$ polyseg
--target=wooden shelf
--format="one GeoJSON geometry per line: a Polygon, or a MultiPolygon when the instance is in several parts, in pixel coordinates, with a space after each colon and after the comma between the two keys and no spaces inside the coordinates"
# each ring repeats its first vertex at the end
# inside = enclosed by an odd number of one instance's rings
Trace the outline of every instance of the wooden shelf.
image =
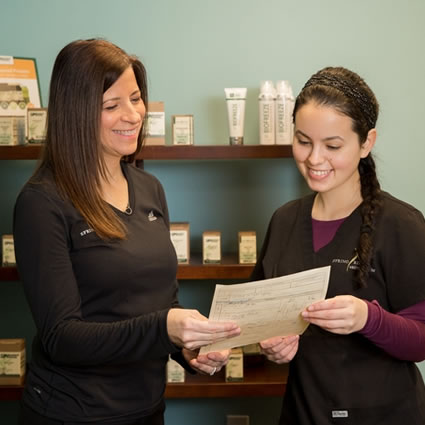
{"type": "MultiPolygon", "coordinates": [[[[224,369],[212,377],[205,375],[194,375],[186,374],[186,383],[179,383],[167,384],[165,395],[166,399],[189,398],[222,398],[245,397],[279,397],[283,395],[285,391],[288,374],[288,365],[279,365],[265,360],[263,364],[252,366],[244,367],[244,380],[241,382],[225,382],[224,369]]],[[[20,400],[22,396],[24,386],[0,386],[0,400],[20,400]]]]}
{"type": "MultiPolygon", "coordinates": [[[[141,151],[137,156],[136,160],[194,160],[223,159],[249,159],[272,158],[283,158],[292,156],[292,146],[288,145],[201,145],[175,146],[167,145],[165,146],[144,146],[141,151]]],[[[37,144],[26,144],[28,145],[6,146],[0,146],[0,160],[17,160],[21,159],[25,160],[38,159],[41,153],[43,145],[37,144]]]]}
{"type": "Polygon", "coordinates": [[[21,159],[26,160],[35,160],[39,158],[41,154],[42,145],[38,144],[25,144],[27,145],[5,146],[0,146],[0,160],[19,160],[21,159]]]}
{"type": "Polygon", "coordinates": [[[13,401],[20,400],[22,396],[22,394],[24,387],[22,386],[0,386],[0,401],[13,401]]]}
{"type": "Polygon", "coordinates": [[[197,375],[190,375],[186,373],[186,379],[185,383],[175,383],[166,385],[165,398],[209,398],[250,397],[279,397],[284,394],[286,386],[288,374],[288,365],[278,365],[267,360],[261,365],[244,367],[244,380],[241,382],[225,382],[224,369],[213,376],[197,375]]]}
{"type": "Polygon", "coordinates": [[[16,267],[0,267],[0,281],[14,281],[19,280],[19,277],[18,272],[16,267]]]}
{"type": "Polygon", "coordinates": [[[244,265],[238,264],[237,255],[235,254],[223,255],[222,262],[219,264],[203,264],[202,259],[200,254],[191,255],[190,264],[178,266],[177,278],[178,280],[207,279],[248,279],[253,271],[254,265],[244,265]]]}
{"type": "MultiPolygon", "coordinates": [[[[178,266],[177,279],[179,280],[230,279],[248,279],[253,271],[254,265],[242,265],[237,263],[237,256],[235,254],[223,256],[222,264],[203,264],[200,255],[191,256],[190,264],[178,266]]],[[[15,281],[19,280],[19,275],[16,267],[0,267],[0,281],[15,281]]]]}
{"type": "Polygon", "coordinates": [[[177,160],[175,159],[186,160],[237,159],[283,158],[292,156],[292,146],[288,145],[189,145],[185,146],[146,146],[142,148],[141,152],[137,155],[136,160],[177,160]]]}

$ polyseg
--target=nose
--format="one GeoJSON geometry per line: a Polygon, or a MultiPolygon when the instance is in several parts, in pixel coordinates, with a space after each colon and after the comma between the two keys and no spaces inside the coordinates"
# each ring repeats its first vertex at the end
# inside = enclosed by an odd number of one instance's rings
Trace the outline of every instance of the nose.
{"type": "Polygon", "coordinates": [[[145,108],[140,106],[140,103],[139,105],[135,105],[130,102],[125,106],[123,110],[122,119],[124,121],[132,123],[137,123],[143,120],[145,112],[145,108]]]}
{"type": "Polygon", "coordinates": [[[308,157],[310,164],[315,165],[322,163],[324,160],[323,149],[321,145],[322,144],[313,144],[311,148],[311,150],[308,157]]]}

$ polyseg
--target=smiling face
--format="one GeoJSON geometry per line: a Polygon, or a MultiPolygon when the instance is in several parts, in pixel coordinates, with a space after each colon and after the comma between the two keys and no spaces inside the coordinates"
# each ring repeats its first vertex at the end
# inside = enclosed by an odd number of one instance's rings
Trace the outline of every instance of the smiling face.
{"type": "Polygon", "coordinates": [[[373,146],[374,135],[371,131],[366,141],[361,146],[358,134],[353,131],[351,118],[328,106],[322,106],[310,101],[298,109],[295,118],[295,131],[293,147],[293,156],[300,171],[311,189],[322,194],[334,194],[338,196],[355,191],[360,191],[360,178],[358,167],[360,159],[366,157],[373,146]]]}
{"type": "Polygon", "coordinates": [[[128,67],[117,80],[103,95],[103,104],[101,116],[101,131],[100,131],[102,147],[105,162],[114,161],[118,161],[124,156],[134,153],[137,147],[138,138],[142,125],[146,110],[141,95],[132,67],[128,67]]]}

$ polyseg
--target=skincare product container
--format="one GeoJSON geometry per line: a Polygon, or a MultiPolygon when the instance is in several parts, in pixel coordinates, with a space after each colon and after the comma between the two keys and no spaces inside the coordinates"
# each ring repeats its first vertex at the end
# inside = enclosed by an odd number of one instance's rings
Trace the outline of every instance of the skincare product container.
{"type": "Polygon", "coordinates": [[[288,81],[284,80],[281,80],[276,82],[276,92],[277,90],[276,99],[276,144],[283,145],[288,145],[292,144],[293,134],[293,117],[292,117],[295,101],[291,87],[288,81]]]}
{"type": "Polygon", "coordinates": [[[227,107],[229,127],[230,139],[230,145],[242,145],[243,143],[244,124],[245,112],[245,107],[247,91],[247,88],[224,88],[225,92],[227,107]]]}
{"type": "Polygon", "coordinates": [[[260,145],[270,145],[275,144],[275,97],[276,99],[275,89],[272,82],[269,80],[262,82],[260,91],[259,100],[259,129],[260,145]]]}

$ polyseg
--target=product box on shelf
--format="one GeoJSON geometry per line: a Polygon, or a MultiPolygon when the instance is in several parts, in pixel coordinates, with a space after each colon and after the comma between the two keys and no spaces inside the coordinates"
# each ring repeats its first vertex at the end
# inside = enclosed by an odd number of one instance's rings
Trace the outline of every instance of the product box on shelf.
{"type": "Polygon", "coordinates": [[[226,382],[234,382],[243,381],[244,376],[243,371],[243,352],[242,348],[233,348],[230,353],[228,362],[225,368],[225,378],[226,382]]]}
{"type": "Polygon", "coordinates": [[[26,365],[26,359],[25,340],[21,337],[16,339],[0,339],[0,385],[6,386],[11,385],[23,385],[25,377],[26,365]]]}
{"type": "Polygon", "coordinates": [[[27,108],[27,139],[28,143],[44,143],[46,138],[47,124],[47,108],[27,108]]]}
{"type": "Polygon", "coordinates": [[[24,116],[0,116],[0,145],[18,145],[25,144],[25,130],[26,122],[24,116]]]}
{"type": "Polygon", "coordinates": [[[221,232],[217,231],[205,231],[202,236],[202,240],[203,264],[217,264],[221,263],[221,232]]]}
{"type": "Polygon", "coordinates": [[[2,266],[15,266],[16,264],[13,235],[7,234],[3,235],[2,236],[2,266]]]}
{"type": "Polygon", "coordinates": [[[172,115],[172,139],[174,145],[192,145],[194,141],[193,138],[193,115],[172,115]]]}
{"type": "Polygon", "coordinates": [[[167,382],[170,383],[181,383],[185,382],[185,369],[177,362],[170,357],[168,358],[166,371],[167,369],[167,382]]]}
{"type": "Polygon", "coordinates": [[[255,264],[257,259],[257,253],[256,232],[254,231],[238,231],[239,261],[240,264],[255,264]]]}
{"type": "Polygon", "coordinates": [[[165,121],[164,102],[160,101],[153,102],[149,102],[146,123],[147,126],[146,131],[146,136],[144,142],[145,145],[165,145],[165,121]]]}
{"type": "Polygon", "coordinates": [[[174,222],[170,224],[170,237],[176,252],[177,258],[179,264],[188,264],[190,260],[190,227],[188,222],[174,222]]]}

